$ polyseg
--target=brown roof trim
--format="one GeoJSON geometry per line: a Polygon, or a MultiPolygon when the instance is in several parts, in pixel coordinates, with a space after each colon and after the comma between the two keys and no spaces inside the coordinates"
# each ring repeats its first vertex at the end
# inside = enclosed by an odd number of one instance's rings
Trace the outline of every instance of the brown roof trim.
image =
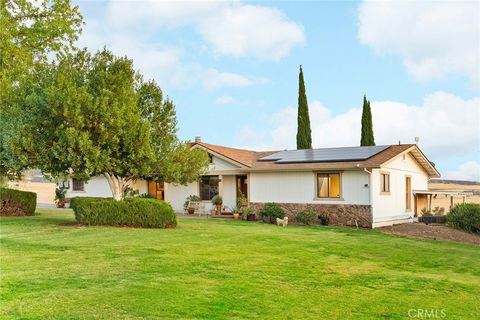
{"type": "Polygon", "coordinates": [[[413,156],[417,161],[425,170],[430,177],[438,177],[441,175],[421,151],[416,144],[409,144],[391,145],[384,150],[365,160],[359,161],[328,162],[318,163],[300,163],[278,164],[273,161],[256,161],[259,159],[274,153],[278,151],[269,151],[261,152],[243,149],[232,148],[200,142],[198,143],[193,143],[192,147],[197,145],[211,152],[220,156],[233,163],[251,171],[290,171],[313,170],[357,169],[368,168],[378,168],[384,165],[398,156],[405,153],[412,152],[413,156]]]}

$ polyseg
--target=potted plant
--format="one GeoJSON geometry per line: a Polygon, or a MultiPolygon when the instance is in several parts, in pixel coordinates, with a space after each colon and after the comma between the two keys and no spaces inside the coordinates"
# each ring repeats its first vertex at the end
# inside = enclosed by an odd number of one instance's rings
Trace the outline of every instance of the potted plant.
{"type": "Polygon", "coordinates": [[[187,197],[186,200],[184,204],[184,208],[188,213],[189,214],[194,214],[195,210],[195,208],[192,204],[192,202],[197,202],[201,201],[200,197],[199,197],[195,195],[191,195],[187,197]]]}
{"type": "Polygon", "coordinates": [[[255,210],[251,207],[242,207],[240,210],[240,211],[242,218],[243,219],[249,221],[255,221],[256,219],[255,210]]]}
{"type": "Polygon", "coordinates": [[[59,208],[65,208],[66,198],[66,194],[67,190],[62,188],[56,188],[55,191],[55,196],[54,201],[58,209],[59,208]]]}
{"type": "Polygon", "coordinates": [[[328,225],[329,223],[329,216],[328,212],[325,211],[321,213],[318,217],[319,218],[322,225],[328,225]]]}
{"type": "Polygon", "coordinates": [[[219,215],[221,215],[221,213],[223,201],[222,197],[218,195],[216,195],[211,199],[212,204],[216,206],[216,210],[219,215]]]}
{"type": "Polygon", "coordinates": [[[233,207],[232,210],[233,217],[236,221],[237,220],[240,218],[240,211],[238,207],[237,205],[237,207],[233,207]]]}

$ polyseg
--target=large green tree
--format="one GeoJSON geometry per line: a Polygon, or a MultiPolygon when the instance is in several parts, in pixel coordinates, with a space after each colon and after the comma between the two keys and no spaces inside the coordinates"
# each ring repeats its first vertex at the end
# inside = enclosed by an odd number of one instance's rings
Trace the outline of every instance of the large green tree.
{"type": "Polygon", "coordinates": [[[367,98],[365,94],[363,100],[363,105],[361,123],[361,137],[360,146],[375,146],[372,118],[370,102],[367,98]]]}
{"type": "Polygon", "coordinates": [[[46,59],[70,52],[81,31],[82,19],[77,6],[72,6],[69,0],[42,0],[38,1],[16,0],[0,0],[0,7],[0,175],[19,176],[25,164],[19,161],[11,151],[11,147],[8,142],[13,129],[12,117],[15,112],[12,108],[13,100],[18,92],[18,85],[48,61],[46,59]]]}
{"type": "Polygon", "coordinates": [[[144,82],[141,75],[134,70],[132,61],[124,57],[117,57],[105,49],[93,55],[84,50],[64,57],[57,62],[46,65],[20,83],[15,107],[17,116],[15,121],[16,133],[11,140],[15,154],[22,162],[57,177],[69,175],[85,180],[92,176],[102,175],[107,179],[114,198],[119,200],[130,181],[142,178],[150,178],[167,182],[186,183],[196,180],[208,164],[208,158],[204,151],[191,149],[176,138],[176,120],[174,106],[170,100],[163,100],[160,88],[153,82],[144,82]]]}
{"type": "Polygon", "coordinates": [[[312,143],[310,121],[309,114],[308,105],[305,87],[302,67],[300,64],[299,79],[298,104],[297,127],[297,136],[296,134],[297,149],[312,149],[312,143]]]}

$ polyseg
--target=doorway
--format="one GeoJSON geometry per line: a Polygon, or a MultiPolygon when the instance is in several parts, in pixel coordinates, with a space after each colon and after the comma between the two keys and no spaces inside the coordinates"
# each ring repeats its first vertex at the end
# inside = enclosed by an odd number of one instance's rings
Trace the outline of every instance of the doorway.
{"type": "Polygon", "coordinates": [[[156,199],[159,200],[165,200],[164,189],[164,183],[162,182],[157,182],[150,180],[148,182],[148,193],[151,197],[156,199]]]}
{"type": "Polygon", "coordinates": [[[412,196],[411,183],[411,177],[406,177],[406,211],[411,211],[412,196]]]}
{"type": "Polygon", "coordinates": [[[247,179],[247,175],[237,175],[236,178],[236,193],[237,199],[240,195],[244,194],[243,195],[248,201],[248,190],[247,179]]]}

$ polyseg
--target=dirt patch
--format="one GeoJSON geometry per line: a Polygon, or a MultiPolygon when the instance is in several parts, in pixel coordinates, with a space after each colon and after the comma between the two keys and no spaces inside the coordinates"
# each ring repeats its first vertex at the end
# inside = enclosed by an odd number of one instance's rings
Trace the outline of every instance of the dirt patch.
{"type": "Polygon", "coordinates": [[[467,243],[480,244],[480,235],[473,234],[460,230],[450,228],[444,225],[431,224],[427,225],[420,223],[408,223],[398,225],[380,228],[384,232],[396,235],[421,238],[435,240],[444,240],[467,243]]]}

